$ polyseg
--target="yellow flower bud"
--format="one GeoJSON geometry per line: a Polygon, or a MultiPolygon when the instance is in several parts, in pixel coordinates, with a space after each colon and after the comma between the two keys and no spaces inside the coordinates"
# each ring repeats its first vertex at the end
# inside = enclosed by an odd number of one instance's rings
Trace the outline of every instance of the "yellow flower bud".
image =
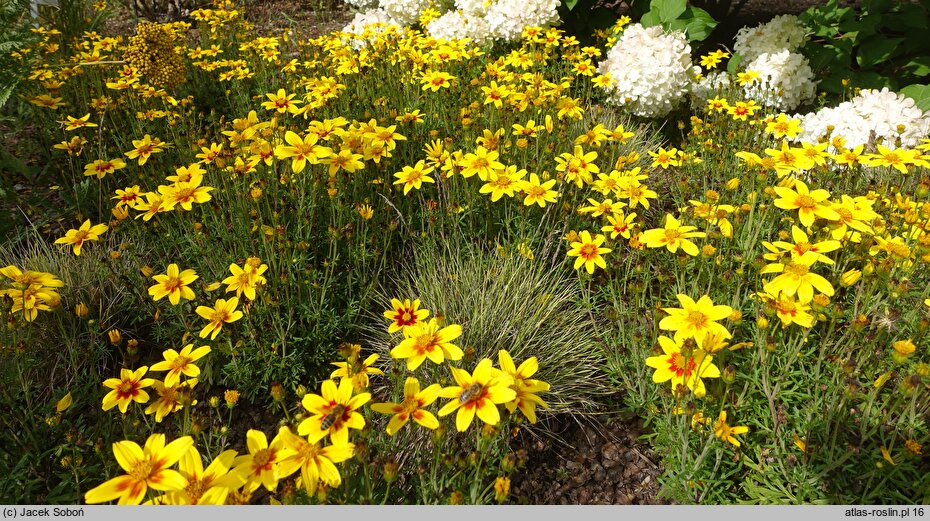
{"type": "Polygon", "coordinates": [[[862,271],[857,269],[852,269],[845,272],[841,275],[841,284],[846,287],[850,287],[856,284],[862,275],[862,271]]]}
{"type": "Polygon", "coordinates": [[[85,318],[89,315],[90,311],[88,307],[82,301],[75,306],[74,312],[77,317],[81,318],[85,318]]]}
{"type": "Polygon", "coordinates": [[[117,346],[121,344],[122,340],[121,334],[118,329],[112,329],[107,332],[111,345],[117,346]]]}

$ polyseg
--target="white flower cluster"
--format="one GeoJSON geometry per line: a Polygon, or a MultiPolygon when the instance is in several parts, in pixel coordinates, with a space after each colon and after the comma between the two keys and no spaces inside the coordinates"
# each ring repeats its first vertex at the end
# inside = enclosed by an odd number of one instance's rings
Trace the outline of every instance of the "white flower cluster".
{"type": "Polygon", "coordinates": [[[556,9],[560,6],[560,0],[496,0],[489,7],[485,15],[492,38],[497,40],[512,41],[520,38],[525,26],[536,26],[545,27],[556,23],[560,20],[556,9]]]}
{"type": "Polygon", "coordinates": [[[434,38],[450,40],[467,38],[473,43],[479,45],[486,43],[490,40],[490,33],[486,20],[482,17],[459,10],[447,12],[430,22],[425,28],[427,33],[434,38]]]}
{"type": "Polygon", "coordinates": [[[740,29],[735,38],[734,51],[743,56],[744,62],[751,62],[763,54],[779,52],[786,49],[791,52],[797,51],[804,42],[807,36],[807,30],[794,15],[780,15],[768,22],[751,28],[747,26],[740,29]]]}
{"type": "Polygon", "coordinates": [[[692,93],[696,100],[697,106],[701,106],[709,99],[722,95],[726,95],[726,92],[732,84],[729,74],[724,71],[714,71],[703,76],[700,80],[695,82],[692,86],[692,93]]]}
{"type": "Polygon", "coordinates": [[[353,7],[360,10],[367,10],[375,8],[378,4],[378,0],[343,0],[348,4],[353,7]]]}
{"type": "Polygon", "coordinates": [[[646,28],[639,24],[632,24],[625,29],[620,39],[608,53],[606,59],[600,63],[597,70],[602,74],[610,74],[615,83],[609,89],[609,101],[626,107],[634,114],[646,117],[658,117],[666,115],[677,107],[691,89],[693,73],[691,59],[691,49],[683,30],[666,33],[658,26],[646,28]]]}
{"type": "Polygon", "coordinates": [[[402,26],[411,25],[417,22],[421,12],[425,9],[431,6],[431,0],[380,0],[380,7],[398,24],[402,26]]]}
{"type": "Polygon", "coordinates": [[[746,70],[759,73],[759,77],[744,87],[745,94],[749,98],[757,101],[766,106],[782,111],[788,111],[796,109],[800,104],[813,98],[816,93],[816,85],[813,72],[806,57],[798,53],[784,49],[780,51],[764,53],[745,65],[746,70]]]}
{"type": "MultiPolygon", "coordinates": [[[[794,116],[800,118],[803,131],[796,139],[811,142],[817,142],[822,139],[831,140],[841,136],[845,141],[845,147],[850,148],[867,144],[873,132],[876,141],[889,148],[906,147],[913,147],[930,134],[930,112],[926,113],[916,107],[913,99],[893,92],[886,88],[879,90],[862,90],[858,96],[833,108],[824,108],[817,112],[794,116]]],[[[831,144],[830,150],[835,152],[831,144]]]]}

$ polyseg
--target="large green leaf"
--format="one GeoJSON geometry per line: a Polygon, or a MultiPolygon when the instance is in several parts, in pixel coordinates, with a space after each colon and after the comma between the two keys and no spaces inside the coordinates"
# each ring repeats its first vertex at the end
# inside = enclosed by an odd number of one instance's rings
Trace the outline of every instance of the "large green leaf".
{"type": "Polygon", "coordinates": [[[866,68],[872,67],[887,61],[892,57],[898,47],[904,40],[903,38],[889,38],[878,35],[875,35],[863,41],[858,49],[857,57],[857,61],[860,66],[866,68]]]}
{"type": "Polygon", "coordinates": [[[650,11],[654,11],[656,12],[661,23],[668,24],[676,20],[686,11],[687,5],[686,0],[652,0],[650,11]]]}
{"type": "Polygon", "coordinates": [[[930,111],[930,85],[910,85],[900,90],[900,93],[913,99],[917,107],[924,111],[930,111]]]}
{"type": "Polygon", "coordinates": [[[689,41],[703,41],[710,35],[717,23],[705,10],[698,8],[694,8],[688,7],[680,18],[673,21],[668,24],[671,29],[685,31],[689,41]]]}
{"type": "Polygon", "coordinates": [[[919,77],[930,75],[930,56],[920,56],[912,59],[902,67],[909,72],[909,73],[919,77]]]}
{"type": "Polygon", "coordinates": [[[662,24],[656,11],[651,10],[642,16],[640,22],[644,27],[651,27],[656,26],[662,24]]]}

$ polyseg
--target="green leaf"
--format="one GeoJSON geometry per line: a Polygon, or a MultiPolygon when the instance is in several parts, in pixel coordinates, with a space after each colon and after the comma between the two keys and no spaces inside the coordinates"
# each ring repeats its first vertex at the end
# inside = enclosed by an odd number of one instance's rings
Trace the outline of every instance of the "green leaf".
{"type": "Polygon", "coordinates": [[[685,31],[689,41],[703,41],[710,35],[717,23],[705,10],[698,8],[694,8],[688,7],[681,17],[669,24],[670,28],[685,31]]]}
{"type": "MultiPolygon", "coordinates": [[[[903,66],[909,73],[919,77],[930,75],[930,56],[920,56],[912,59],[903,66]]],[[[1,102],[0,106],[2,106],[1,102]]]]}
{"type": "Polygon", "coordinates": [[[930,85],[910,85],[900,90],[900,94],[902,94],[913,99],[917,107],[924,111],[930,111],[930,85]]]}
{"type": "Polygon", "coordinates": [[[741,54],[734,52],[729,61],[727,67],[727,72],[731,75],[735,76],[737,74],[739,66],[743,63],[744,58],[741,54]]]}
{"type": "Polygon", "coordinates": [[[866,68],[872,67],[882,63],[888,60],[894,55],[895,51],[904,39],[902,38],[888,38],[877,35],[864,40],[858,48],[857,61],[860,66],[866,68]]]}
{"type": "Polygon", "coordinates": [[[660,25],[661,22],[658,15],[655,11],[649,11],[641,18],[640,23],[645,27],[650,27],[660,25]]]}
{"type": "Polygon", "coordinates": [[[569,11],[573,10],[576,6],[578,2],[578,0],[563,0],[563,4],[569,11]]]}
{"type": "Polygon", "coordinates": [[[656,12],[660,21],[664,24],[668,24],[677,19],[686,11],[687,5],[686,0],[652,0],[651,5],[650,12],[656,12]]]}

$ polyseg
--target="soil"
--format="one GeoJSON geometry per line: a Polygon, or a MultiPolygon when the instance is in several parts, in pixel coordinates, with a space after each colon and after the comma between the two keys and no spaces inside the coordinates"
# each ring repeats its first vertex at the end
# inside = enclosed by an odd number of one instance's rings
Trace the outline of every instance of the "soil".
{"type": "Polygon", "coordinates": [[[554,437],[526,440],[523,447],[529,454],[529,459],[522,473],[512,478],[510,502],[521,504],[573,505],[578,504],[668,504],[659,498],[660,486],[657,478],[661,472],[655,456],[648,445],[639,441],[639,436],[645,432],[640,419],[607,414],[607,417],[576,420],[569,418],[554,418],[546,428],[554,437]]]}

